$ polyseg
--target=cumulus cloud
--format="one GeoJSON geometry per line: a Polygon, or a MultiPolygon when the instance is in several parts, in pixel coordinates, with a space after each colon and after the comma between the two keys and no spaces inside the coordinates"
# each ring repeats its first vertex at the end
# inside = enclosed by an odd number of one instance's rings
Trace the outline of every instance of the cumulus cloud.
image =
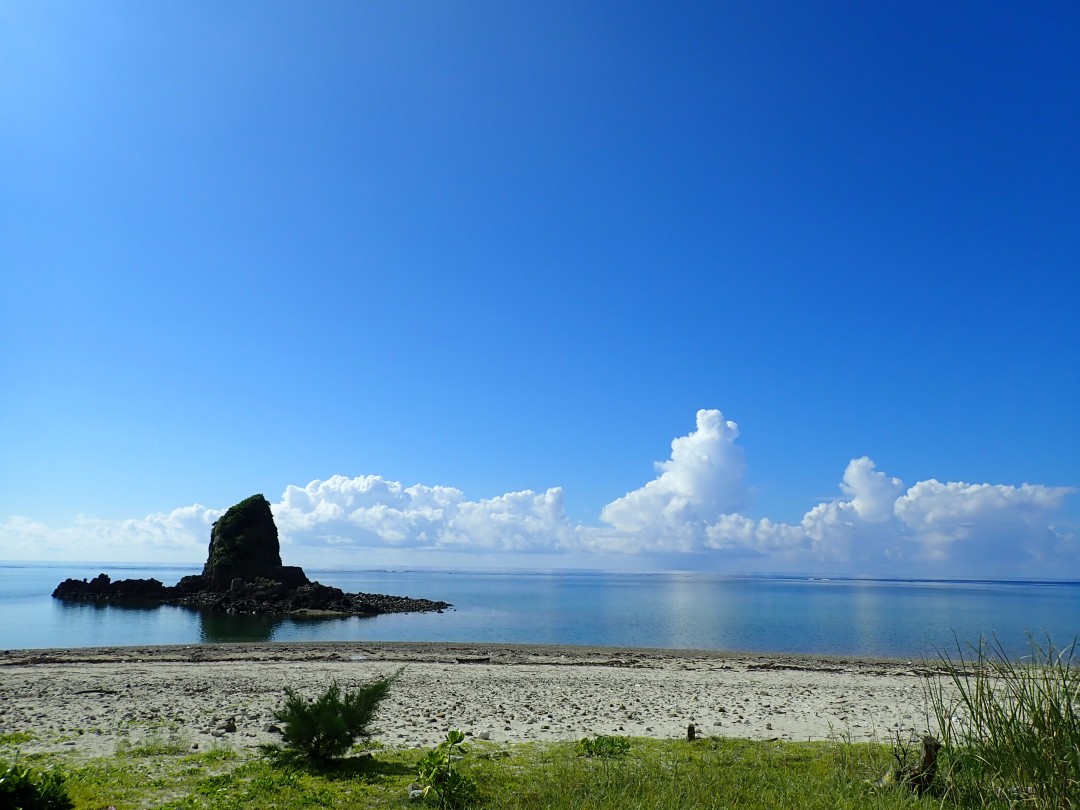
{"type": "Polygon", "coordinates": [[[993,561],[1039,562],[1056,553],[1073,554],[1074,538],[1055,532],[1050,523],[1073,489],[1026,484],[1018,486],[923,481],[911,487],[877,469],[874,461],[866,456],[850,460],[839,483],[840,496],[811,508],[797,525],[749,517],[739,511],[745,502],[745,460],[735,441],[739,437],[738,426],[716,410],[697,412],[697,430],[673,441],[671,459],[657,464],[660,476],[606,506],[600,514],[608,527],[578,527],[582,544],[598,552],[645,552],[718,553],[767,561],[769,567],[803,569],[843,563],[868,571],[951,563],[970,565],[993,561]]]}
{"type": "Polygon", "coordinates": [[[661,475],[643,486],[606,505],[601,512],[601,518],[620,532],[681,533],[687,527],[701,527],[723,514],[737,511],[745,502],[744,476],[745,464],[743,450],[734,444],[740,433],[736,424],[725,419],[719,410],[698,410],[696,418],[696,431],[673,440],[671,458],[655,464],[661,475]]]}
{"type": "MultiPolygon", "coordinates": [[[[340,563],[355,555],[420,551],[498,555],[628,555],[686,555],[688,568],[696,560],[739,561],[756,570],[818,570],[841,564],[862,572],[908,570],[929,575],[959,575],[975,573],[987,560],[1045,566],[1080,556],[1076,536],[1053,529],[1053,521],[1074,489],[1026,484],[1018,486],[925,480],[909,486],[879,470],[868,456],[849,460],[838,484],[838,497],[812,507],[797,524],[747,517],[746,459],[738,443],[739,427],[717,410],[700,410],[693,431],[672,441],[670,458],[656,463],[656,477],[604,506],[597,525],[574,525],[568,518],[561,488],[514,492],[491,498],[470,500],[461,490],[449,486],[407,485],[372,475],[351,478],[338,475],[287,488],[272,507],[284,545],[300,549],[286,555],[300,563],[305,552],[334,550],[340,563]]],[[[9,559],[202,560],[212,524],[223,511],[196,505],[138,519],[114,522],[78,516],[71,525],[55,528],[17,516],[0,525],[0,556],[9,559]]]]}
{"type": "Polygon", "coordinates": [[[469,502],[461,491],[450,487],[408,486],[376,476],[347,477],[335,476],[324,481],[313,481],[303,488],[288,486],[280,503],[272,507],[281,532],[300,544],[317,544],[334,539],[339,545],[386,546],[405,548],[516,551],[521,552],[567,549],[573,545],[573,530],[566,516],[562,490],[556,487],[541,493],[525,491],[469,502]]]}
{"type": "Polygon", "coordinates": [[[919,546],[920,557],[929,560],[955,560],[973,561],[989,552],[1002,561],[1038,559],[1063,539],[1051,528],[1051,520],[1072,490],[1068,488],[1029,485],[1011,486],[954,482],[942,483],[932,479],[913,485],[894,505],[895,515],[919,546]]]}
{"type": "Polygon", "coordinates": [[[54,527],[21,517],[12,517],[0,525],[0,548],[8,559],[48,560],[53,559],[190,561],[205,557],[211,527],[223,510],[194,505],[140,518],[115,521],[78,515],[70,526],[54,527]]]}

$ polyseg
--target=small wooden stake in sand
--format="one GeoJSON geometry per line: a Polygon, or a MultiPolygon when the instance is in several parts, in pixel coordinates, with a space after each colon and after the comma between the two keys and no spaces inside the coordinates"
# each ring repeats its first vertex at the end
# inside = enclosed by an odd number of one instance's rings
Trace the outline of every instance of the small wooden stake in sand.
{"type": "Polygon", "coordinates": [[[696,739],[696,731],[694,723],[690,723],[687,727],[687,741],[692,742],[696,739]]]}

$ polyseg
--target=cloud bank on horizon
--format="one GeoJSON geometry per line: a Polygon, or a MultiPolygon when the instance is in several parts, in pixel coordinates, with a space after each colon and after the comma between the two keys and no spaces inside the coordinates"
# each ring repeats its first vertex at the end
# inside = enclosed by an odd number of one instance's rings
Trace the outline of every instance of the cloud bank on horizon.
{"type": "MultiPolygon", "coordinates": [[[[283,544],[295,546],[289,557],[299,563],[297,549],[334,554],[336,564],[363,564],[367,552],[409,554],[409,562],[418,563],[417,551],[458,555],[464,564],[472,554],[520,561],[539,554],[571,559],[660,558],[670,567],[718,567],[752,571],[815,571],[836,569],[868,573],[903,571],[931,576],[976,575],[992,564],[1000,571],[1054,573],[1056,563],[1078,559],[1077,537],[1054,527],[1053,518],[1075,488],[1027,484],[1019,486],[924,480],[909,486],[879,470],[869,457],[853,458],[844,470],[837,498],[812,507],[797,524],[747,517],[746,465],[737,425],[718,410],[698,410],[695,430],[672,441],[670,459],[656,463],[657,477],[601,508],[599,526],[575,524],[567,517],[562,488],[507,493],[490,499],[469,500],[462,491],[449,486],[405,485],[373,474],[351,478],[340,475],[288,488],[272,506],[283,544]]],[[[69,526],[53,527],[14,516],[0,527],[1,546],[15,559],[201,560],[211,526],[224,510],[194,505],[140,519],[111,521],[79,516],[69,526]]]]}

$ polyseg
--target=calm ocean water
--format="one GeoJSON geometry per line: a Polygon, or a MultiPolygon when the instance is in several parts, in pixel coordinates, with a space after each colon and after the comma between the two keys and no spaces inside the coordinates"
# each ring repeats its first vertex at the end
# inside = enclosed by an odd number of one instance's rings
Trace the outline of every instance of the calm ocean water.
{"type": "Polygon", "coordinates": [[[143,609],[61,603],[49,594],[66,577],[89,578],[103,571],[115,579],[155,577],[170,585],[199,568],[158,566],[0,563],[0,649],[257,641],[440,641],[595,645],[919,657],[994,634],[1014,656],[1028,651],[1028,633],[1064,646],[1080,634],[1080,582],[985,582],[824,579],[801,577],[739,577],[694,573],[502,572],[455,570],[307,570],[310,578],[349,591],[375,592],[446,600],[456,606],[443,614],[414,614],[299,621],[281,618],[210,615],[171,606],[143,609]]]}

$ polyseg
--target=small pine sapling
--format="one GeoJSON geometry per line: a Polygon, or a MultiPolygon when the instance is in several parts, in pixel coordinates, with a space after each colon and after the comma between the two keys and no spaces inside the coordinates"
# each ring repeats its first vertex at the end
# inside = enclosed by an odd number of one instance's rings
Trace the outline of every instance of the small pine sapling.
{"type": "Polygon", "coordinates": [[[368,728],[373,719],[379,704],[387,695],[391,686],[400,674],[400,670],[392,675],[365,685],[356,690],[343,692],[338,682],[333,682],[321,696],[309,701],[290,687],[285,688],[286,699],[283,707],[273,713],[275,720],[283,725],[281,733],[283,745],[271,744],[261,746],[262,752],[280,764],[326,767],[349,751],[358,738],[369,736],[368,728]]]}

